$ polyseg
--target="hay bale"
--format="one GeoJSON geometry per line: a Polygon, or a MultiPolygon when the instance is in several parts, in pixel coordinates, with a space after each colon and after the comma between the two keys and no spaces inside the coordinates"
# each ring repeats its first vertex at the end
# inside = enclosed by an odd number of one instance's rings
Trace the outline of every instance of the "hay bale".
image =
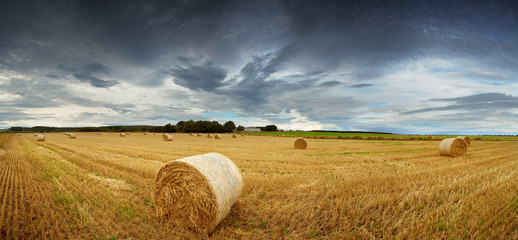
{"type": "Polygon", "coordinates": [[[37,137],[39,135],[37,133],[33,133],[35,134],[33,135],[37,137]]]}
{"type": "Polygon", "coordinates": [[[21,136],[21,133],[18,133],[17,136],[21,136]]]}
{"type": "Polygon", "coordinates": [[[125,137],[126,135],[126,133],[122,133],[121,131],[120,136],[121,137],[125,137]]]}
{"type": "Polygon", "coordinates": [[[238,137],[234,134],[233,133],[232,138],[236,138],[238,137]]]}
{"type": "Polygon", "coordinates": [[[69,133],[69,138],[72,139],[76,139],[76,134],[72,133],[70,135],[69,133]]]}
{"type": "Polygon", "coordinates": [[[37,141],[45,141],[45,135],[41,134],[37,134],[37,141]]]}
{"type": "Polygon", "coordinates": [[[441,156],[445,156],[456,157],[464,155],[467,153],[467,145],[465,141],[459,138],[446,138],[440,142],[439,149],[440,154],[441,156]]]}
{"type": "Polygon", "coordinates": [[[173,140],[173,136],[169,134],[167,134],[163,136],[163,140],[166,141],[172,141],[173,140]]]}
{"type": "Polygon", "coordinates": [[[193,136],[193,133],[189,133],[190,136],[193,136]]]}
{"type": "Polygon", "coordinates": [[[144,132],[143,135],[148,135],[148,133],[146,132],[144,132]]]}
{"type": "Polygon", "coordinates": [[[207,134],[207,138],[212,138],[213,137],[212,134],[207,134]]]}
{"type": "Polygon", "coordinates": [[[242,134],[240,135],[243,137],[246,135],[242,134]]]}
{"type": "Polygon", "coordinates": [[[305,149],[307,148],[307,144],[306,140],[302,138],[299,138],[295,140],[294,144],[294,148],[297,149],[305,149]]]}
{"type": "Polygon", "coordinates": [[[430,135],[429,137],[428,135],[428,140],[431,141],[435,140],[434,139],[434,137],[430,135]]]}
{"type": "Polygon", "coordinates": [[[458,136],[457,138],[461,139],[466,142],[467,146],[468,147],[469,147],[471,142],[469,137],[467,136],[458,136]]]}
{"type": "Polygon", "coordinates": [[[205,154],[193,156],[180,159],[167,163],[159,170],[155,179],[153,194],[155,204],[156,214],[164,220],[168,220],[180,227],[198,232],[207,233],[211,232],[229,213],[232,206],[240,195],[242,191],[243,183],[239,170],[235,164],[228,158],[218,153],[209,153],[205,154]]]}
{"type": "Polygon", "coordinates": [[[215,134],[214,137],[216,139],[221,139],[221,135],[217,134],[215,134]]]}

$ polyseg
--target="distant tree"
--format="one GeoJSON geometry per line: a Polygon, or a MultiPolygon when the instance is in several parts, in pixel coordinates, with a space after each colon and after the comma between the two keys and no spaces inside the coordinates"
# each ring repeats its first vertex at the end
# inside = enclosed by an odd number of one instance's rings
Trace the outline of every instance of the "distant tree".
{"type": "Polygon", "coordinates": [[[172,125],[169,123],[165,125],[163,129],[163,131],[168,133],[175,132],[175,130],[176,130],[174,125],[172,125]]]}
{"type": "Polygon", "coordinates": [[[233,123],[235,122],[230,121],[226,121],[228,122],[224,123],[225,132],[229,133],[234,131],[236,128],[235,124],[233,123]]]}
{"type": "Polygon", "coordinates": [[[269,132],[274,132],[278,131],[277,126],[275,125],[268,125],[264,127],[264,131],[269,132]]]}
{"type": "Polygon", "coordinates": [[[176,125],[176,131],[179,132],[184,132],[184,128],[185,122],[183,121],[179,121],[176,125]]]}
{"type": "Polygon", "coordinates": [[[22,127],[13,127],[9,128],[9,130],[14,132],[18,132],[21,131],[19,132],[23,131],[23,128],[22,127]]]}
{"type": "Polygon", "coordinates": [[[244,126],[239,125],[236,129],[236,131],[240,132],[245,130],[244,126]]]}

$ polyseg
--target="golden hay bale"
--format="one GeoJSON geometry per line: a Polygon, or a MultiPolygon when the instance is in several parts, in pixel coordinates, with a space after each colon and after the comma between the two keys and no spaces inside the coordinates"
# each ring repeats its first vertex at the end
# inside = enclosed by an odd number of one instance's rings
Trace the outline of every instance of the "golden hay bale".
{"type": "Polygon", "coordinates": [[[240,135],[243,137],[246,135],[242,134],[240,135]]]}
{"type": "Polygon", "coordinates": [[[236,138],[238,137],[234,134],[233,133],[232,138],[236,138]]]}
{"type": "Polygon", "coordinates": [[[467,136],[458,136],[457,138],[461,139],[466,142],[468,148],[470,146],[471,142],[469,137],[467,136]]]}
{"type": "Polygon", "coordinates": [[[207,134],[207,138],[212,138],[213,137],[212,134],[207,134]]]}
{"type": "Polygon", "coordinates": [[[125,137],[126,135],[126,133],[120,133],[120,137],[125,137]]]}
{"type": "Polygon", "coordinates": [[[190,136],[193,136],[193,133],[189,133],[190,136]]]}
{"type": "Polygon", "coordinates": [[[145,132],[144,131],[143,135],[147,135],[149,133],[145,132]]]}
{"type": "Polygon", "coordinates": [[[37,137],[37,141],[45,141],[45,135],[41,134],[38,134],[37,137]]]}
{"type": "Polygon", "coordinates": [[[18,133],[17,136],[21,136],[21,133],[18,133]]]}
{"type": "Polygon", "coordinates": [[[199,133],[198,132],[197,136],[200,137],[203,135],[199,133]]]}
{"type": "Polygon", "coordinates": [[[429,137],[428,135],[428,140],[431,141],[435,140],[434,139],[434,137],[430,135],[429,137]]]}
{"type": "Polygon", "coordinates": [[[37,137],[39,135],[37,133],[33,133],[35,134],[33,135],[37,137]]]}
{"type": "Polygon", "coordinates": [[[72,133],[70,135],[69,133],[69,138],[72,139],[76,139],[76,134],[72,133]]]}
{"type": "Polygon", "coordinates": [[[461,156],[467,153],[467,145],[465,141],[459,138],[446,138],[440,142],[439,149],[439,151],[441,156],[445,156],[456,157],[461,156]]]}
{"type": "Polygon", "coordinates": [[[294,144],[294,148],[297,149],[305,149],[307,148],[307,144],[306,140],[302,138],[299,138],[295,140],[294,144]]]}
{"type": "Polygon", "coordinates": [[[164,135],[163,140],[166,141],[172,141],[173,140],[173,136],[169,134],[165,134],[167,135],[164,135]]]}
{"type": "Polygon", "coordinates": [[[214,137],[216,139],[221,139],[221,135],[217,134],[215,134],[214,137]]]}
{"type": "Polygon", "coordinates": [[[162,219],[171,221],[175,225],[198,232],[207,233],[211,232],[229,213],[232,206],[240,195],[242,191],[243,184],[242,177],[237,167],[230,159],[219,153],[209,153],[205,154],[193,156],[180,159],[167,163],[159,170],[155,179],[155,183],[153,191],[156,213],[162,219]]]}

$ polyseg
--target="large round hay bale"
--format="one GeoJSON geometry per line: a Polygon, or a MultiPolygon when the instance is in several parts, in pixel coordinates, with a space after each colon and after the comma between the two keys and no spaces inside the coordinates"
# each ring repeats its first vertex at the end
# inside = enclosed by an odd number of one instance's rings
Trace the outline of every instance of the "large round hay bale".
{"type": "Polygon", "coordinates": [[[243,137],[246,135],[242,134],[240,135],[243,137]]]}
{"type": "Polygon", "coordinates": [[[466,142],[467,146],[468,147],[469,147],[471,142],[469,137],[467,136],[458,136],[457,138],[461,139],[466,142]]]}
{"type": "Polygon", "coordinates": [[[212,134],[207,134],[207,138],[212,138],[213,137],[212,134]]]}
{"type": "Polygon", "coordinates": [[[233,133],[232,138],[236,138],[238,137],[234,134],[233,133]]]}
{"type": "Polygon", "coordinates": [[[21,133],[18,133],[17,136],[21,136],[21,133]]]}
{"type": "Polygon", "coordinates": [[[464,155],[467,153],[467,145],[465,141],[459,138],[446,138],[440,142],[439,149],[440,154],[441,156],[445,156],[456,157],[464,155]]]}
{"type": "Polygon", "coordinates": [[[221,135],[217,134],[215,134],[214,137],[216,139],[221,139],[221,135]]]}
{"type": "Polygon", "coordinates": [[[434,139],[434,137],[430,135],[429,137],[428,135],[428,140],[431,141],[435,140],[434,139]]]}
{"type": "Polygon", "coordinates": [[[198,137],[202,137],[202,134],[198,133],[197,135],[198,137]]]}
{"type": "Polygon", "coordinates": [[[126,133],[120,133],[120,137],[125,137],[126,135],[126,133]]]}
{"type": "Polygon", "coordinates": [[[45,135],[41,134],[37,134],[37,141],[45,141],[45,135]]]}
{"type": "Polygon", "coordinates": [[[173,140],[173,136],[169,134],[165,134],[167,135],[164,135],[163,140],[166,141],[172,141],[173,140]]]}
{"type": "Polygon", "coordinates": [[[35,134],[33,135],[37,137],[39,135],[37,133],[33,133],[35,134]]]}
{"type": "Polygon", "coordinates": [[[208,153],[206,154],[193,156],[180,159],[167,163],[159,170],[155,179],[155,185],[153,191],[156,213],[162,219],[170,221],[176,225],[191,230],[204,233],[211,232],[229,213],[232,206],[240,195],[243,187],[243,182],[238,168],[230,159],[218,153],[208,153]]]}
{"type": "Polygon", "coordinates": [[[76,139],[76,134],[72,133],[70,135],[69,133],[69,138],[72,139],[76,139]]]}
{"type": "Polygon", "coordinates": [[[193,133],[189,133],[190,136],[193,136],[193,133]]]}
{"type": "Polygon", "coordinates": [[[295,140],[294,144],[294,148],[297,149],[305,149],[307,148],[307,144],[306,140],[302,138],[299,138],[295,140]]]}

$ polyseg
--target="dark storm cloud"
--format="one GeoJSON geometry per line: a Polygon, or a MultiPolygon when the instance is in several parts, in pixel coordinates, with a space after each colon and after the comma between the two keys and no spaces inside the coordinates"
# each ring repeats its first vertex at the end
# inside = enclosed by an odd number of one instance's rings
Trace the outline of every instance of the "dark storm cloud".
{"type": "Polygon", "coordinates": [[[110,68],[100,63],[91,63],[83,66],[83,70],[87,72],[96,73],[100,73],[109,76],[111,71],[112,71],[110,68]]]}
{"type": "Polygon", "coordinates": [[[350,86],[353,88],[363,88],[375,86],[372,84],[354,84],[350,86]]]}
{"type": "MultiPolygon", "coordinates": [[[[185,67],[180,67],[180,66],[170,70],[171,74],[175,77],[173,80],[178,85],[194,90],[198,91],[199,90],[212,91],[227,84],[223,82],[227,74],[226,70],[220,67],[214,66],[212,62],[208,61],[201,65],[192,65],[189,61],[189,66],[185,67]]],[[[183,60],[187,61],[184,57],[183,60]]]]}
{"type": "Polygon", "coordinates": [[[104,80],[97,77],[87,72],[83,72],[79,73],[73,74],[74,77],[80,81],[89,83],[93,86],[99,88],[108,88],[116,85],[120,83],[119,81],[113,80],[104,80]]]}
{"type": "Polygon", "coordinates": [[[500,93],[485,93],[456,98],[430,99],[430,101],[454,103],[445,107],[426,108],[403,112],[403,114],[412,114],[424,112],[430,112],[452,110],[466,110],[470,111],[493,110],[518,109],[518,97],[513,96],[500,93]]]}

